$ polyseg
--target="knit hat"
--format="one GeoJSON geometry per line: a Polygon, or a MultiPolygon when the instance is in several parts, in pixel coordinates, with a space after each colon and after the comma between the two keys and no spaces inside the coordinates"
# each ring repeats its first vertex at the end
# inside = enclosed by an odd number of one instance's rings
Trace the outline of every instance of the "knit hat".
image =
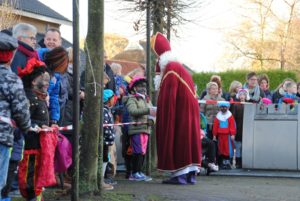
{"type": "Polygon", "coordinates": [[[226,101],[219,101],[218,103],[218,107],[225,107],[229,108],[230,107],[230,103],[226,101]]]}
{"type": "Polygon", "coordinates": [[[241,94],[244,94],[246,96],[246,100],[250,100],[250,98],[249,93],[247,89],[242,89],[244,88],[240,89],[239,90],[237,94],[236,93],[236,98],[239,99],[241,94]]]}
{"type": "MultiPolygon", "coordinates": [[[[171,51],[171,48],[170,43],[166,37],[163,34],[159,32],[158,32],[153,36],[151,38],[151,46],[153,50],[159,57],[166,52],[171,51]]],[[[160,73],[159,61],[158,61],[156,65],[156,72],[160,73]]]]}
{"type": "Polygon", "coordinates": [[[69,61],[68,56],[68,52],[62,47],[57,47],[46,53],[45,54],[45,58],[44,60],[46,64],[50,71],[55,72],[63,73],[66,72],[68,65],[69,61]]]}
{"type": "Polygon", "coordinates": [[[103,102],[105,103],[111,99],[114,95],[114,92],[113,91],[109,89],[105,89],[103,93],[103,102]]]}
{"type": "Polygon", "coordinates": [[[5,33],[1,32],[0,33],[0,63],[8,63],[13,57],[13,52],[18,46],[18,44],[17,39],[14,38],[5,33]]]}

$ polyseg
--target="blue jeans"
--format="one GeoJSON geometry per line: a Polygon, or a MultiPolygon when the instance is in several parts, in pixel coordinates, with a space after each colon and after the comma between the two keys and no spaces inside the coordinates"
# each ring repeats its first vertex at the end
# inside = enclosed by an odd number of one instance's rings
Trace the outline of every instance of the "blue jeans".
{"type": "MultiPolygon", "coordinates": [[[[6,184],[8,169],[10,157],[10,152],[11,148],[7,146],[0,144],[0,193],[1,191],[5,185],[6,184]]],[[[1,198],[1,192],[0,194],[0,200],[1,198]]]]}

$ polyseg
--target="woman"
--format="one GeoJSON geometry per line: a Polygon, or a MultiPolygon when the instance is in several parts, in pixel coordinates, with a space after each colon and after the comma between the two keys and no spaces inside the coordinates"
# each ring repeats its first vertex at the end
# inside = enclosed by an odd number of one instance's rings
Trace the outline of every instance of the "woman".
{"type": "Polygon", "coordinates": [[[272,97],[272,102],[275,104],[279,102],[279,101],[284,95],[286,91],[286,86],[288,83],[295,82],[290,78],[286,78],[275,90],[272,97]]]}
{"type": "Polygon", "coordinates": [[[265,74],[263,74],[258,77],[258,82],[260,89],[264,92],[265,96],[265,98],[269,98],[267,99],[272,100],[272,94],[270,90],[269,89],[269,79],[267,75],[265,74]]]}
{"type": "Polygon", "coordinates": [[[249,93],[250,97],[250,98],[249,102],[258,103],[260,103],[262,99],[263,98],[265,97],[264,93],[259,87],[257,79],[257,76],[255,72],[251,72],[247,74],[246,78],[247,82],[245,83],[243,88],[247,89],[249,93]]]}
{"type": "Polygon", "coordinates": [[[230,100],[232,101],[236,101],[237,100],[236,95],[238,93],[239,89],[243,88],[242,87],[242,83],[238,81],[235,80],[231,82],[229,89],[230,100]]]}
{"type": "MultiPolygon", "coordinates": [[[[203,104],[199,106],[202,113],[203,112],[207,119],[208,127],[207,134],[208,138],[212,139],[212,129],[213,121],[215,117],[219,110],[218,111],[218,106],[215,104],[203,104]]],[[[204,96],[203,100],[207,100],[224,101],[225,99],[221,97],[221,96],[219,93],[219,88],[217,83],[213,82],[209,82],[206,86],[207,95],[205,96],[204,96]]]]}
{"type": "MultiPolygon", "coordinates": [[[[222,97],[226,100],[229,101],[230,98],[229,93],[224,92],[222,88],[222,81],[220,76],[218,75],[212,75],[210,79],[210,82],[215,82],[218,86],[218,92],[221,96],[222,97]]],[[[202,99],[207,95],[207,91],[205,88],[205,90],[201,92],[200,97],[200,99],[202,99]]]]}

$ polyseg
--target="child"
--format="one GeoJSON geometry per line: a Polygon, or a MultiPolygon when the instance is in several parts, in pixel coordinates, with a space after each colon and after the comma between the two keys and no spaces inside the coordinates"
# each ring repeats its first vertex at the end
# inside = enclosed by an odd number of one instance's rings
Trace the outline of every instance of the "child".
{"type": "Polygon", "coordinates": [[[221,167],[224,169],[231,169],[230,160],[233,156],[233,147],[234,149],[233,143],[236,133],[236,127],[234,118],[230,111],[228,110],[230,106],[229,102],[224,101],[220,101],[217,106],[221,109],[220,110],[214,120],[213,129],[213,140],[217,140],[218,137],[218,147],[219,157],[221,157],[220,161],[222,161],[221,167]]]}
{"type": "Polygon", "coordinates": [[[53,125],[51,124],[57,125],[61,115],[60,112],[60,108],[65,105],[65,102],[68,96],[68,93],[66,88],[65,79],[62,75],[67,71],[68,66],[69,62],[68,53],[63,47],[58,47],[53,49],[45,54],[45,60],[44,60],[50,73],[50,81],[48,91],[50,99],[49,111],[50,115],[50,124],[53,125]]]}
{"type": "MultiPolygon", "coordinates": [[[[109,156],[109,146],[111,146],[114,144],[115,134],[114,126],[104,126],[103,133],[103,157],[102,176],[104,177],[105,172],[109,159],[108,154],[109,156]]],[[[103,113],[103,124],[113,124],[114,122],[113,116],[111,112],[111,108],[114,106],[115,102],[114,97],[114,93],[113,91],[109,89],[105,89],[103,93],[103,100],[104,104],[103,113]]],[[[106,184],[108,183],[103,182],[102,187],[105,190],[112,190],[115,188],[110,184],[106,184]]]]}
{"type": "Polygon", "coordinates": [[[210,139],[206,136],[207,132],[207,121],[205,115],[202,113],[200,113],[200,119],[201,129],[203,133],[203,136],[201,137],[202,141],[202,155],[203,155],[205,159],[202,158],[202,165],[203,167],[207,167],[209,172],[215,172],[219,171],[219,167],[215,164],[216,156],[216,146],[214,141],[210,139]]]}
{"type": "MultiPolygon", "coordinates": [[[[14,38],[6,34],[7,33],[0,32],[0,108],[0,116],[2,120],[0,122],[0,190],[1,192],[7,180],[12,179],[7,177],[10,165],[10,170],[14,168],[10,164],[10,156],[11,148],[14,142],[14,132],[15,128],[11,120],[14,120],[22,132],[26,132],[30,127],[31,123],[30,122],[29,105],[24,92],[23,86],[21,81],[16,74],[11,71],[11,63],[13,59],[15,49],[18,47],[18,41],[14,38]]],[[[6,195],[0,194],[0,200],[9,200],[6,195]]]]}
{"type": "Polygon", "coordinates": [[[147,148],[147,145],[150,132],[148,122],[153,125],[154,119],[150,120],[148,116],[151,114],[151,116],[155,116],[156,112],[147,96],[146,84],[147,82],[145,78],[140,76],[135,76],[131,81],[128,87],[131,94],[126,98],[124,98],[124,104],[126,105],[131,121],[136,122],[140,122],[144,124],[136,125],[130,125],[128,132],[130,139],[130,147],[128,148],[132,150],[132,174],[129,178],[129,180],[140,181],[144,180],[145,181],[149,181],[153,179],[147,176],[142,173],[142,168],[147,148]]]}
{"type": "MultiPolygon", "coordinates": [[[[230,111],[231,111],[233,116],[236,121],[236,134],[234,143],[236,151],[235,156],[236,164],[236,168],[242,168],[242,139],[243,125],[244,105],[242,104],[232,104],[230,107],[230,111]]],[[[236,95],[235,101],[240,102],[245,102],[250,99],[249,94],[247,89],[239,89],[237,94],[236,95]]]]}
{"type": "Polygon", "coordinates": [[[297,84],[294,82],[290,82],[286,84],[286,91],[283,96],[284,97],[280,98],[278,103],[280,104],[283,103],[290,104],[290,109],[292,109],[294,108],[294,104],[298,104],[299,100],[300,99],[296,96],[297,92],[297,84]]]}
{"type": "MultiPolygon", "coordinates": [[[[49,185],[53,185],[56,183],[54,173],[54,156],[57,139],[56,133],[50,132],[40,134],[30,131],[25,136],[25,147],[23,160],[19,163],[19,188],[22,196],[28,200],[42,200],[42,187],[48,186],[48,183],[45,186],[45,178],[48,182],[48,172],[52,176],[49,185]],[[45,152],[50,158],[44,155],[45,152]]],[[[18,75],[22,78],[27,98],[30,103],[30,111],[32,127],[42,128],[52,130],[52,129],[48,127],[49,123],[49,115],[46,100],[50,77],[46,69],[46,64],[33,58],[28,61],[24,69],[19,69],[18,75]]]]}

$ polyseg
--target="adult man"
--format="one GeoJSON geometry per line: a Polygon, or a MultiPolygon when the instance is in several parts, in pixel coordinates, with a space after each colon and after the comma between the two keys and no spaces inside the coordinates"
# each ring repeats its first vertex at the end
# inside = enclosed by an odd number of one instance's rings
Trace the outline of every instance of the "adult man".
{"type": "Polygon", "coordinates": [[[32,25],[25,23],[20,23],[16,25],[15,25],[12,30],[14,38],[18,39],[18,43],[19,45],[14,57],[13,62],[12,60],[11,67],[12,71],[16,73],[17,75],[18,71],[17,68],[19,67],[24,68],[27,62],[30,58],[38,58],[38,54],[35,50],[36,44],[36,36],[37,32],[36,28],[32,25]]]}
{"type": "Polygon", "coordinates": [[[44,39],[40,40],[38,44],[39,44],[41,48],[38,49],[38,52],[40,59],[44,61],[45,53],[57,47],[62,46],[62,42],[61,33],[58,29],[54,28],[51,28],[47,30],[45,34],[44,39]]]}
{"type": "MultiPolygon", "coordinates": [[[[158,169],[167,172],[171,173],[171,179],[163,181],[163,183],[170,184],[193,184],[196,182],[195,177],[195,173],[198,172],[201,164],[201,149],[200,126],[199,107],[193,81],[190,75],[187,71],[173,56],[169,42],[160,32],[151,38],[151,44],[152,48],[159,58],[156,68],[157,72],[162,73],[156,81],[160,81],[160,87],[157,104],[158,109],[157,114],[156,135],[157,139],[158,169]]],[[[159,86],[157,82],[155,86],[159,86]]]]}
{"type": "Polygon", "coordinates": [[[62,45],[61,33],[58,29],[52,28],[51,28],[47,30],[45,34],[44,41],[45,47],[49,49],[54,49],[52,48],[58,47],[62,45]]]}
{"type": "MultiPolygon", "coordinates": [[[[6,182],[9,162],[10,156],[10,150],[13,144],[14,136],[13,134],[14,130],[14,120],[16,124],[21,131],[26,132],[30,128],[31,124],[30,119],[29,106],[24,91],[22,82],[15,73],[11,72],[10,67],[13,55],[13,51],[19,46],[16,39],[4,33],[0,33],[0,174],[0,191],[4,187],[6,182]]],[[[1,200],[1,194],[0,197],[1,200]]]]}

